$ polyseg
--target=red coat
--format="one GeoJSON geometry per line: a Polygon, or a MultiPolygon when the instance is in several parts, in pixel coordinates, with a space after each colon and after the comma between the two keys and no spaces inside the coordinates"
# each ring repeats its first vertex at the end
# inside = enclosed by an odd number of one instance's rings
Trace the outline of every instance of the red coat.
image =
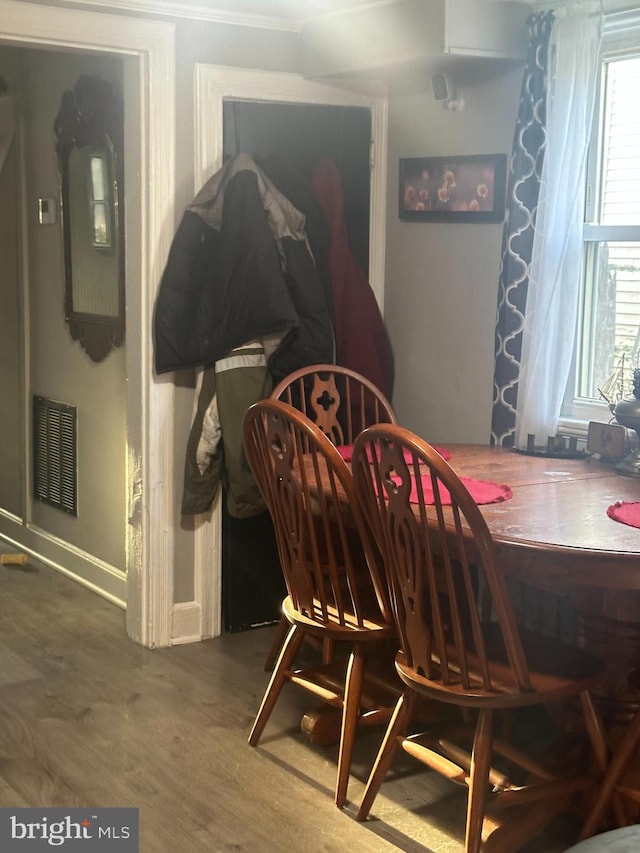
{"type": "Polygon", "coordinates": [[[334,162],[326,157],[315,166],[312,182],[330,224],[332,233],[330,260],[334,305],[336,349],[336,363],[354,370],[368,378],[391,400],[393,386],[393,356],[387,332],[373,291],[364,273],[350,249],[347,230],[343,212],[343,195],[340,175],[334,162]]]}

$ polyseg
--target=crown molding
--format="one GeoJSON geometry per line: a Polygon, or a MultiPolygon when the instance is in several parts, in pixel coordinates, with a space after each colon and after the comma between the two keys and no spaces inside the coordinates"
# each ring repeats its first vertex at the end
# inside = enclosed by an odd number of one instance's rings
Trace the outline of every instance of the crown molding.
{"type": "MultiPolygon", "coordinates": [[[[99,11],[133,13],[138,15],[198,20],[213,23],[296,32],[302,31],[302,19],[297,19],[245,13],[210,8],[203,2],[184,2],[180,0],[49,0],[49,5],[72,7],[99,11]]],[[[41,2],[41,0],[27,0],[27,2],[41,2]]]]}
{"type": "Polygon", "coordinates": [[[300,32],[309,21],[330,18],[338,18],[355,10],[368,11],[377,7],[401,4],[407,0],[363,0],[356,5],[333,9],[323,13],[309,14],[309,8],[304,0],[300,0],[299,6],[303,14],[294,16],[271,13],[260,14],[215,8],[216,0],[162,0],[20,0],[29,3],[45,3],[56,6],[140,14],[150,16],[197,20],[213,23],[292,32],[300,32]]]}

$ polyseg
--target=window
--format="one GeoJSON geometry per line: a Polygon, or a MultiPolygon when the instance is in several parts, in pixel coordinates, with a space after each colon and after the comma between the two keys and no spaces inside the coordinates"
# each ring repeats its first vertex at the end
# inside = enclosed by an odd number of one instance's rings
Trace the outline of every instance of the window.
{"type": "Polygon", "coordinates": [[[569,380],[563,415],[584,420],[603,417],[603,393],[611,398],[612,391],[607,391],[607,380],[624,364],[626,376],[623,394],[631,393],[630,379],[632,368],[640,365],[640,98],[640,27],[621,27],[612,15],[617,26],[605,31],[600,75],[589,155],[584,229],[583,280],[574,367],[569,380]]]}

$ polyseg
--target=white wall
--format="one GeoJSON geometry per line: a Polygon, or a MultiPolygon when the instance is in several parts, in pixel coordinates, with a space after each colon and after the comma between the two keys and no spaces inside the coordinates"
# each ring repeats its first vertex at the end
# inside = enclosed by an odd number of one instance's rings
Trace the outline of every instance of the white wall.
{"type": "Polygon", "coordinates": [[[454,113],[432,99],[426,78],[423,92],[393,92],[390,99],[388,216],[385,294],[385,316],[395,355],[396,380],[393,400],[400,422],[432,441],[488,443],[490,434],[496,306],[502,232],[501,224],[416,223],[399,221],[398,212],[398,160],[403,157],[504,153],[510,153],[523,71],[517,68],[499,77],[465,89],[465,109],[454,113]]]}

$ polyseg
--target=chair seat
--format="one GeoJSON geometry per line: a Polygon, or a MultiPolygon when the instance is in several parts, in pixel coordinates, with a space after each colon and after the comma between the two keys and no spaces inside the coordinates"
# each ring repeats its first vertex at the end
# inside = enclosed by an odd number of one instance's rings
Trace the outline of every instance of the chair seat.
{"type": "Polygon", "coordinates": [[[342,614],[344,623],[340,622],[337,610],[332,607],[326,608],[330,621],[323,623],[318,621],[321,617],[321,606],[318,601],[314,601],[315,609],[315,618],[311,618],[298,610],[294,605],[291,597],[287,596],[282,602],[282,613],[290,623],[301,627],[309,634],[338,641],[359,642],[378,642],[395,636],[395,631],[392,625],[384,623],[378,613],[378,618],[364,619],[360,625],[355,615],[347,611],[342,614]]]}
{"type": "MultiPolygon", "coordinates": [[[[522,692],[515,683],[509,666],[497,623],[490,623],[482,627],[487,652],[488,664],[493,690],[483,689],[479,666],[470,671],[471,687],[466,689],[462,683],[444,685],[440,679],[441,673],[438,669],[433,680],[418,674],[408,666],[402,650],[396,656],[396,668],[401,679],[407,684],[425,695],[444,702],[471,707],[476,706],[487,706],[487,701],[500,708],[518,707],[555,701],[575,694],[577,689],[588,689],[604,671],[604,665],[592,656],[578,648],[524,629],[519,630],[529,667],[531,686],[531,692],[522,692]]],[[[473,656],[469,656],[468,660],[473,666],[473,656]]]]}

